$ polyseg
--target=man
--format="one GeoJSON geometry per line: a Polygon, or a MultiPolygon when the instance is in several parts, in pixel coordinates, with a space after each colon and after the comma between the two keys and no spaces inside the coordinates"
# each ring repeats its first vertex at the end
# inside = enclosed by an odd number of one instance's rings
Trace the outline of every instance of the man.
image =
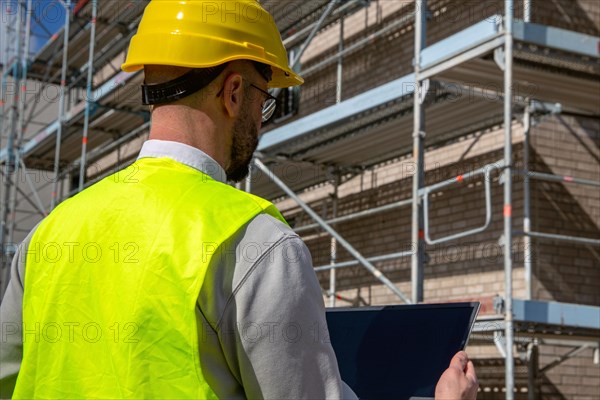
{"type": "MultiPolygon", "coordinates": [[[[287,56],[272,18],[255,0],[221,2],[153,0],[146,9],[137,34],[133,37],[123,70],[130,71],[144,68],[143,102],[152,106],[152,128],[136,163],[62,203],[30,233],[13,261],[10,286],[2,304],[2,390],[19,398],[355,398],[354,392],[341,381],[332,347],[326,340],[327,332],[322,297],[307,248],[271,203],[228,186],[226,180],[239,181],[247,174],[262,123],[272,115],[275,105],[266,88],[295,86],[304,82],[287,65],[287,56]]],[[[473,367],[465,353],[458,353],[438,383],[438,398],[474,398],[477,388],[473,367]]]]}

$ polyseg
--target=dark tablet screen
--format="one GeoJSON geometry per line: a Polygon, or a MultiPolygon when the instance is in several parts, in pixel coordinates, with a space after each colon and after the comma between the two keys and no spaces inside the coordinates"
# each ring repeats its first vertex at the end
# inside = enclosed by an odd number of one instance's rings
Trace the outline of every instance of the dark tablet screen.
{"type": "Polygon", "coordinates": [[[413,397],[433,397],[436,383],[443,372],[448,366],[452,356],[466,346],[472,325],[479,309],[479,303],[453,303],[351,308],[333,308],[327,310],[327,321],[332,345],[336,354],[342,378],[361,399],[409,399],[413,397]]]}

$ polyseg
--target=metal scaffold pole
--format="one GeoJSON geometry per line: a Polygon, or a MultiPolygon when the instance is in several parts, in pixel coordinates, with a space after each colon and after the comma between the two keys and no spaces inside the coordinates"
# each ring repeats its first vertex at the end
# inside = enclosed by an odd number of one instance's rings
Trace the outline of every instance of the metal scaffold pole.
{"type": "Polygon", "coordinates": [[[65,22],[64,31],[63,52],[61,76],[60,89],[58,120],[58,127],[56,137],[56,142],[54,164],[54,174],[52,190],[51,210],[53,210],[57,203],[58,197],[58,186],[60,162],[60,154],[62,137],[62,133],[64,126],[65,104],[65,98],[66,80],[68,57],[68,47],[70,31],[70,22],[71,0],[65,0],[65,22]]]}
{"type": "MultiPolygon", "coordinates": [[[[13,27],[11,27],[11,22],[9,16],[6,15],[4,23],[0,26],[2,30],[0,33],[4,38],[3,43],[4,47],[0,56],[0,62],[4,67],[2,72],[0,92],[0,108],[3,112],[0,112],[0,148],[2,148],[2,136],[4,132],[5,122],[7,118],[7,114],[6,110],[8,106],[7,102],[8,98],[7,92],[8,82],[8,69],[9,63],[10,45],[12,42],[10,38],[13,31],[13,27]]],[[[10,15],[10,4],[7,7],[6,13],[10,15]]]]}
{"type": "Polygon", "coordinates": [[[534,342],[528,344],[527,349],[528,377],[528,400],[536,400],[539,398],[538,393],[539,365],[539,348],[537,340],[532,341],[534,342]]]}
{"type": "MultiPolygon", "coordinates": [[[[338,198],[338,192],[340,181],[340,176],[336,171],[334,179],[334,190],[332,196],[332,218],[337,218],[338,198]]],[[[332,268],[330,271],[330,288],[329,290],[330,300],[329,304],[331,308],[336,306],[336,269],[332,268]]],[[[337,263],[337,239],[332,236],[330,242],[330,265],[333,266],[337,263]]]]}
{"type": "MultiPolygon", "coordinates": [[[[336,104],[339,104],[342,100],[343,67],[343,56],[340,55],[337,64],[336,104]]],[[[340,176],[338,172],[334,170],[334,190],[332,196],[332,218],[337,218],[338,198],[338,191],[340,183],[340,176]]],[[[330,287],[329,292],[330,300],[329,304],[331,308],[336,306],[336,285],[337,279],[336,274],[337,272],[335,268],[330,269],[330,287]]],[[[330,240],[330,265],[335,265],[337,261],[337,239],[332,236],[330,240]]],[[[343,14],[340,19],[340,33],[338,48],[340,54],[344,49],[344,25],[345,19],[343,14]]]]}
{"type": "Polygon", "coordinates": [[[524,195],[523,218],[523,245],[524,267],[526,294],[525,299],[532,300],[532,267],[533,263],[532,256],[533,256],[532,241],[529,235],[531,231],[531,192],[529,172],[530,170],[530,139],[531,117],[531,106],[527,103],[523,119],[524,121],[524,135],[523,154],[524,174],[523,189],[524,195]]]}
{"type": "MultiPolygon", "coordinates": [[[[31,33],[31,20],[33,11],[32,8],[32,0],[27,0],[27,7],[26,21],[25,28],[25,41],[22,55],[21,56],[21,92],[18,116],[17,141],[17,147],[21,146],[23,140],[25,128],[25,110],[27,102],[26,94],[27,84],[27,74],[29,66],[29,52],[31,33]]],[[[15,165],[18,171],[19,166],[18,157],[15,165]]]]}
{"type": "Polygon", "coordinates": [[[86,96],[86,104],[84,118],[84,125],[82,143],[79,182],[79,191],[82,191],[84,187],[86,167],[87,157],[87,147],[89,131],[89,122],[91,110],[93,102],[92,96],[93,76],[94,70],[93,65],[94,59],[95,39],[96,29],[97,7],[97,0],[92,0],[92,17],[90,22],[91,26],[90,35],[90,44],[88,62],[86,96]]]}
{"type": "Polygon", "coordinates": [[[413,152],[414,173],[413,178],[411,243],[413,247],[413,253],[411,257],[412,302],[417,303],[423,301],[423,274],[424,252],[423,227],[423,212],[419,192],[424,182],[424,155],[423,142],[425,134],[424,109],[422,102],[425,96],[424,86],[419,77],[421,58],[421,50],[425,47],[426,29],[426,0],[415,0],[415,54],[414,62],[415,78],[414,107],[413,152]]]}
{"type": "Polygon", "coordinates": [[[343,15],[340,19],[340,37],[338,46],[339,56],[337,64],[337,74],[336,97],[336,104],[339,104],[342,100],[342,94],[343,72],[343,61],[344,57],[343,57],[342,53],[344,49],[344,27],[345,19],[343,15]]]}
{"type": "Polygon", "coordinates": [[[252,176],[253,162],[251,162],[249,166],[249,171],[247,176],[245,180],[245,191],[248,193],[252,193],[252,176]]]}
{"type": "Polygon", "coordinates": [[[513,315],[513,303],[512,299],[513,289],[512,276],[513,272],[512,257],[512,105],[513,53],[513,11],[514,2],[510,0],[505,0],[505,18],[504,22],[505,48],[504,91],[504,170],[503,178],[504,190],[504,231],[503,240],[505,283],[505,325],[506,347],[505,372],[506,378],[506,400],[514,400],[514,363],[513,350],[514,338],[513,315]]]}
{"type": "Polygon", "coordinates": [[[524,14],[524,22],[531,22],[532,1],[533,0],[524,0],[523,6],[524,14]]]}

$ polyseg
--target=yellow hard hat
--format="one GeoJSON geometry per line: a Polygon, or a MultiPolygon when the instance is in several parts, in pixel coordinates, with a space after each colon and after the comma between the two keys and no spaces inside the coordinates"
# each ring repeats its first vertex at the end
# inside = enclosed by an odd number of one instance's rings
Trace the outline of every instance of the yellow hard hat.
{"type": "Polygon", "coordinates": [[[126,60],[122,67],[123,71],[130,72],[142,69],[144,65],[164,65],[197,68],[209,68],[235,60],[252,60],[272,66],[273,74],[268,87],[287,87],[300,85],[304,82],[302,78],[289,68],[287,54],[272,16],[255,0],[234,0],[216,1],[194,0],[152,0],[145,10],[137,32],[131,40],[126,60]]]}

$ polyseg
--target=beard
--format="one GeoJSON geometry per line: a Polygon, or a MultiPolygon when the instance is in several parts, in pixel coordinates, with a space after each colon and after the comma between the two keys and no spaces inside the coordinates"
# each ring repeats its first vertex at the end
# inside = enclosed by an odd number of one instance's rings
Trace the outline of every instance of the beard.
{"type": "Polygon", "coordinates": [[[254,153],[258,145],[258,130],[254,121],[250,118],[249,107],[243,106],[242,108],[243,112],[234,124],[232,130],[232,145],[230,159],[230,164],[226,171],[227,179],[234,182],[239,182],[244,179],[248,175],[250,171],[249,167],[254,153]]]}

